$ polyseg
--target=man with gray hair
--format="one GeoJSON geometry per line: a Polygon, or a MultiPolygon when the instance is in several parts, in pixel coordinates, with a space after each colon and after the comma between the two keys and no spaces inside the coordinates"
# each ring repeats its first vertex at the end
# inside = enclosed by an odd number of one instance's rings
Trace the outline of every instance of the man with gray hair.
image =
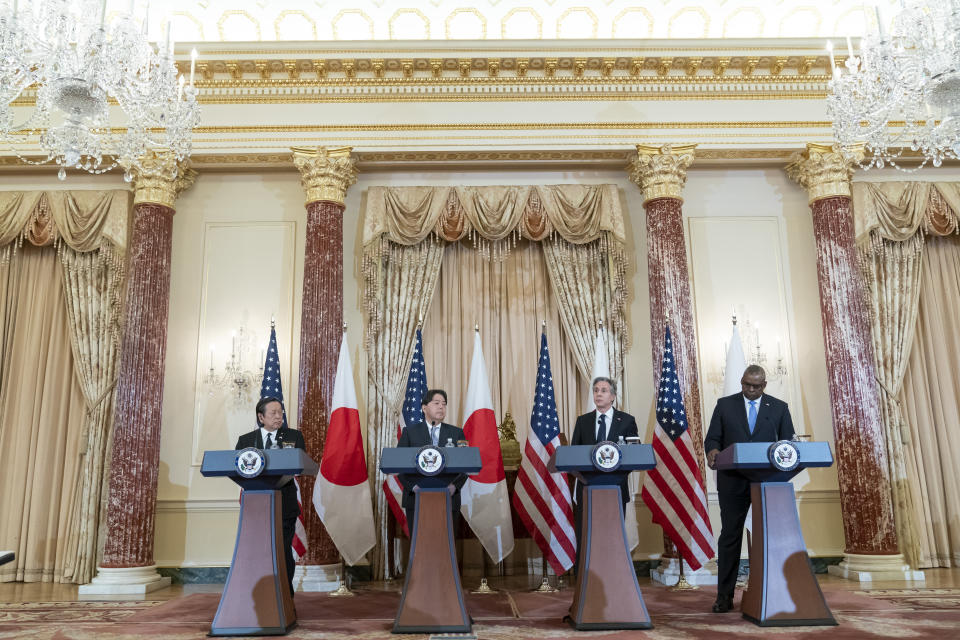
{"type": "MultiPolygon", "coordinates": [[[[615,381],[607,377],[597,377],[592,382],[593,398],[596,410],[578,417],[570,444],[575,445],[593,445],[603,441],[617,442],[620,437],[638,437],[638,429],[634,416],[614,408],[617,390],[615,381]]],[[[583,486],[578,482],[575,491],[575,525],[579,554],[582,519],[582,500],[583,486]]],[[[620,485],[622,506],[623,510],[630,499],[628,483],[625,478],[620,485]]]]}

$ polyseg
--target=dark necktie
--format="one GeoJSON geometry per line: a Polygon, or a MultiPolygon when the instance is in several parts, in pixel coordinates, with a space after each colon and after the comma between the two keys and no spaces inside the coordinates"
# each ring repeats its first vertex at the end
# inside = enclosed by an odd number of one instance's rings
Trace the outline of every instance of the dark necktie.
{"type": "Polygon", "coordinates": [[[268,449],[272,449],[273,447],[272,434],[268,434],[267,437],[265,448],[268,449]]]}
{"type": "Polygon", "coordinates": [[[607,430],[605,422],[606,420],[606,414],[599,414],[599,428],[598,432],[597,441],[599,442],[603,441],[607,439],[607,430]]]}

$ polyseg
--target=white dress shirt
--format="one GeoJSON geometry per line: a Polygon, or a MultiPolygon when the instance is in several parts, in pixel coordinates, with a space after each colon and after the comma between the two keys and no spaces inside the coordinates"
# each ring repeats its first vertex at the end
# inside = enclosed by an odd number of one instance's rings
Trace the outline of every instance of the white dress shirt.
{"type": "Polygon", "coordinates": [[[277,443],[277,434],[279,433],[279,429],[272,431],[270,431],[262,427],[260,429],[262,441],[264,448],[268,447],[267,446],[267,436],[270,435],[271,437],[272,448],[279,448],[279,445],[277,443]]]}

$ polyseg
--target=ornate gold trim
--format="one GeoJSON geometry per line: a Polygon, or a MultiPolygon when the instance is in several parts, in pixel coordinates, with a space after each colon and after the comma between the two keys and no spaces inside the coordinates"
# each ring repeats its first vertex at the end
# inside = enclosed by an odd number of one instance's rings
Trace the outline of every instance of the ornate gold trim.
{"type": "Polygon", "coordinates": [[[301,174],[301,182],[306,195],[305,204],[321,201],[327,201],[344,204],[347,188],[356,182],[357,170],[351,147],[321,147],[312,148],[302,147],[292,147],[293,163],[301,174]]]}
{"type": "Polygon", "coordinates": [[[678,145],[672,146],[668,144],[658,147],[639,144],[636,147],[637,155],[630,167],[630,178],[641,188],[644,204],[656,198],[674,198],[682,201],[682,190],[686,180],[686,170],[694,161],[696,144],[678,145]]]}
{"type": "Polygon", "coordinates": [[[194,129],[194,134],[249,133],[285,133],[348,132],[460,131],[551,130],[642,130],[687,129],[697,130],[710,129],[793,129],[832,128],[831,121],[771,121],[767,122],[749,121],[659,121],[639,121],[635,122],[515,122],[511,123],[495,122],[464,123],[380,124],[373,123],[344,125],[332,124],[248,125],[220,126],[199,126],[194,129]]]}
{"type": "Polygon", "coordinates": [[[134,205],[148,203],[162,205],[174,210],[177,197],[194,183],[198,173],[189,167],[189,162],[179,164],[171,152],[150,151],[141,159],[139,168],[134,167],[130,170],[133,176],[134,192],[134,205]]]}
{"type": "Polygon", "coordinates": [[[793,160],[785,169],[788,176],[808,191],[808,203],[812,205],[817,200],[829,197],[842,196],[851,197],[851,181],[855,165],[864,159],[864,148],[855,149],[851,154],[845,154],[834,150],[832,146],[813,143],[808,143],[804,151],[793,155],[793,160]]]}

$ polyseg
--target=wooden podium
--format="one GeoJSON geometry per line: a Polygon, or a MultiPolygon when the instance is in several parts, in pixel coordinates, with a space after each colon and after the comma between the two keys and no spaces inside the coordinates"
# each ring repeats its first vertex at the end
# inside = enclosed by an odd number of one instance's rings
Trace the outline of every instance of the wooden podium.
{"type": "Polygon", "coordinates": [[[561,446],[555,451],[548,465],[548,470],[573,473],[584,486],[582,511],[583,517],[576,588],[569,618],[574,629],[581,630],[650,629],[652,624],[641,594],[625,533],[620,484],[631,471],[654,468],[656,463],[652,445],[643,444],[617,445],[611,442],[602,442],[594,445],[561,446]],[[619,452],[619,460],[615,465],[611,462],[612,448],[619,452]]]}
{"type": "Polygon", "coordinates": [[[753,513],[749,584],[742,597],[741,606],[743,617],[761,626],[836,625],[812,569],[801,529],[791,478],[807,467],[829,467],[834,463],[828,442],[789,442],[796,449],[796,459],[788,462],[796,466],[784,471],[774,462],[773,449],[780,443],[762,443],[737,443],[723,450],[716,458],[716,469],[736,471],[751,480],[751,501],[753,513]]]}
{"type": "Polygon", "coordinates": [[[302,449],[257,450],[264,458],[260,472],[255,477],[244,477],[239,470],[238,457],[247,450],[225,450],[205,452],[200,473],[206,477],[228,476],[243,488],[237,536],[231,565],[218,608],[211,626],[210,636],[263,635],[285,635],[296,623],[296,613],[290,591],[283,550],[280,488],[295,475],[316,475],[319,466],[302,449]]]}
{"type": "Polygon", "coordinates": [[[470,618],[466,611],[457,563],[451,509],[451,495],[448,489],[460,474],[474,474],[482,470],[479,449],[475,447],[404,447],[382,449],[380,467],[382,472],[407,474],[407,479],[416,482],[415,520],[411,530],[410,552],[402,596],[392,633],[469,633],[472,627],[470,618]],[[438,453],[442,458],[438,463],[434,456],[438,453]]]}

